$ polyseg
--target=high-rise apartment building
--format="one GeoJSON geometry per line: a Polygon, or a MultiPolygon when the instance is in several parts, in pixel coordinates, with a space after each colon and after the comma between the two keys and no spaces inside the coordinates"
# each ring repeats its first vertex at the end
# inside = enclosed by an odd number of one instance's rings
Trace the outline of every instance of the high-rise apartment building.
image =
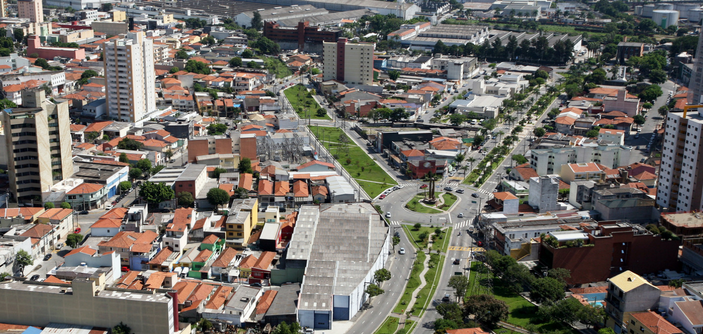
{"type": "Polygon", "coordinates": [[[18,18],[28,18],[31,22],[35,23],[39,23],[43,22],[43,6],[41,0],[18,0],[17,4],[18,8],[18,18]]]}
{"type": "Polygon", "coordinates": [[[41,196],[42,192],[49,191],[54,183],[69,177],[73,174],[73,165],[71,144],[70,123],[68,101],[56,104],[47,100],[43,89],[22,91],[23,106],[5,110],[0,113],[0,120],[2,124],[2,132],[0,136],[0,156],[7,160],[0,163],[6,165],[10,182],[10,190],[14,197],[21,203],[41,196]]]}
{"type": "Polygon", "coordinates": [[[337,42],[323,42],[323,76],[324,80],[335,80],[350,84],[364,84],[369,85],[373,83],[373,62],[375,43],[349,43],[347,38],[339,38],[337,42]]]}
{"type": "Polygon", "coordinates": [[[702,39],[703,34],[699,34],[699,38],[698,42],[696,55],[698,55],[695,61],[694,68],[694,72],[691,76],[689,86],[688,97],[687,95],[688,104],[693,104],[695,105],[700,104],[703,93],[703,57],[700,55],[703,55],[703,37],[702,39]]]}
{"type": "Polygon", "coordinates": [[[703,115],[696,111],[688,111],[686,118],[683,112],[669,112],[665,122],[666,126],[664,136],[660,169],[657,189],[656,202],[660,207],[679,212],[703,209],[703,115]]]}
{"type": "Polygon", "coordinates": [[[148,115],[156,110],[155,76],[152,40],[146,38],[144,32],[126,33],[120,38],[104,43],[104,65],[106,81],[106,100],[109,117],[122,121],[135,123],[145,119],[148,115]]]}

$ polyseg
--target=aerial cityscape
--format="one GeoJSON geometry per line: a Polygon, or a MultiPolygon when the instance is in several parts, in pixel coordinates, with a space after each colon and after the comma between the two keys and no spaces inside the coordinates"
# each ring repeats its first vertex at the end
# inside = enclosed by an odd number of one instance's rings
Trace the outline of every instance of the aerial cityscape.
{"type": "Polygon", "coordinates": [[[703,1],[517,0],[162,0],[123,2],[112,0],[0,0],[0,334],[188,334],[211,333],[246,334],[703,334],[703,1]]]}

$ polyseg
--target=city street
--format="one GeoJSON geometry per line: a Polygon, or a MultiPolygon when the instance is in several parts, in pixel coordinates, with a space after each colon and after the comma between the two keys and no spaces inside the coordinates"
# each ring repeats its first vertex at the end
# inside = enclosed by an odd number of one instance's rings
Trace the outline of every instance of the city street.
{"type": "Polygon", "coordinates": [[[632,163],[639,162],[643,159],[648,157],[649,155],[646,151],[647,145],[654,134],[653,133],[657,128],[658,124],[663,123],[663,117],[658,113],[658,109],[662,106],[667,104],[667,100],[669,96],[669,92],[673,91],[675,96],[678,85],[669,80],[661,85],[663,93],[653,104],[653,108],[645,115],[647,116],[645,124],[642,125],[642,129],[639,138],[635,138],[635,135],[630,135],[625,138],[625,145],[632,146],[633,150],[629,162],[632,163]]]}

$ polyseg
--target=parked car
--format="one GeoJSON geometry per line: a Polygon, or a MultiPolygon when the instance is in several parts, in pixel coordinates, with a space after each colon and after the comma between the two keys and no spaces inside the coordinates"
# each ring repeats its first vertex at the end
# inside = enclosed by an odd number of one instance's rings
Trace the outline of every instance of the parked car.
{"type": "Polygon", "coordinates": [[[391,218],[391,213],[390,212],[386,212],[385,217],[387,218],[391,218]]]}
{"type": "Polygon", "coordinates": [[[81,215],[85,215],[89,214],[89,211],[85,210],[81,211],[78,213],[81,215]]]}
{"type": "Polygon", "coordinates": [[[122,272],[127,272],[131,270],[126,266],[122,266],[121,269],[122,272]]]}
{"type": "Polygon", "coordinates": [[[477,244],[480,248],[481,247],[483,246],[483,242],[482,241],[478,241],[477,244]]]}
{"type": "Polygon", "coordinates": [[[472,195],[471,196],[475,198],[478,198],[479,197],[478,193],[472,193],[472,195]]]}
{"type": "Polygon", "coordinates": [[[76,234],[77,234],[81,233],[82,229],[79,227],[75,229],[74,232],[76,234]]]}
{"type": "Polygon", "coordinates": [[[404,255],[405,254],[405,250],[404,248],[400,248],[399,253],[400,255],[404,255]]]}
{"type": "Polygon", "coordinates": [[[453,191],[453,188],[448,186],[443,189],[446,191],[453,191]]]}
{"type": "Polygon", "coordinates": [[[459,213],[458,216],[458,218],[463,218],[464,216],[464,214],[463,213],[459,213]]]}
{"type": "Polygon", "coordinates": [[[457,193],[462,194],[464,193],[464,189],[459,188],[459,189],[456,190],[457,193]]]}
{"type": "Polygon", "coordinates": [[[34,275],[29,279],[32,281],[38,281],[40,277],[40,275],[36,274],[34,275]]]}
{"type": "Polygon", "coordinates": [[[428,187],[428,185],[427,184],[423,184],[419,187],[422,189],[424,189],[428,187]]]}
{"type": "Polygon", "coordinates": [[[443,302],[449,302],[450,300],[450,294],[445,294],[443,298],[442,299],[443,302]]]}
{"type": "Polygon", "coordinates": [[[46,254],[43,260],[44,261],[48,261],[50,258],[51,260],[52,254],[50,253],[48,254],[46,254]]]}
{"type": "Polygon", "coordinates": [[[386,196],[386,194],[381,194],[379,197],[380,200],[383,200],[386,196]]]}

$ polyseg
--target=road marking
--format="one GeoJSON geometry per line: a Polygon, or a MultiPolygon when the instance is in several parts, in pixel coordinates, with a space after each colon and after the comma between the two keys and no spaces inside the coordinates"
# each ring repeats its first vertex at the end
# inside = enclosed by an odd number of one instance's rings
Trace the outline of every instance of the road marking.
{"type": "Polygon", "coordinates": [[[455,246],[451,246],[447,248],[450,251],[465,251],[482,252],[486,250],[482,247],[463,247],[455,246]]]}
{"type": "Polygon", "coordinates": [[[465,221],[458,222],[455,226],[456,229],[462,228],[471,225],[471,221],[469,220],[463,220],[465,221]]]}
{"type": "Polygon", "coordinates": [[[400,226],[401,225],[401,221],[390,221],[390,225],[400,226]]]}

